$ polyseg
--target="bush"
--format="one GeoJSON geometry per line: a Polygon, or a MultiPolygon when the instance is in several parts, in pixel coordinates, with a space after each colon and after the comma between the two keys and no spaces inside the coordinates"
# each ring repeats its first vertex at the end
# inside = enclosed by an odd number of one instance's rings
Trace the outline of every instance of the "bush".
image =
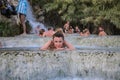
{"type": "MultiPolygon", "coordinates": [[[[12,24],[9,22],[0,22],[0,36],[3,37],[10,37],[14,36],[19,35],[22,33],[22,27],[21,26],[16,24],[12,24]]],[[[31,28],[28,24],[28,21],[26,25],[27,25],[27,33],[30,33],[31,28]]]]}

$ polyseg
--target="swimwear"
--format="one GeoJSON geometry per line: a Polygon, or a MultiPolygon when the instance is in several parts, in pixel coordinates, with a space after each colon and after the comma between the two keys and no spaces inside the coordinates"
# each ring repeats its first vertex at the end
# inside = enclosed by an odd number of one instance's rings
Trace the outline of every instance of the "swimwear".
{"type": "Polygon", "coordinates": [[[27,14],[27,10],[28,4],[27,0],[19,0],[19,2],[17,8],[16,7],[17,13],[20,13],[26,15],[27,14]]]}

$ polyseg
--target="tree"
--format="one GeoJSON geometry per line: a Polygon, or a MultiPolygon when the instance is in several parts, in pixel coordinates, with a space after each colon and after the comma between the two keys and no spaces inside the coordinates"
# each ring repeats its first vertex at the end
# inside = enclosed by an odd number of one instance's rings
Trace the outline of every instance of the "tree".
{"type": "Polygon", "coordinates": [[[110,21],[105,24],[109,24],[107,23],[112,24],[110,23],[114,24],[117,28],[120,28],[120,7],[119,9],[120,5],[120,1],[118,0],[42,0],[38,1],[40,0],[35,0],[34,2],[36,5],[36,3],[41,5],[42,9],[46,10],[45,11],[46,22],[47,22],[52,25],[55,26],[61,26],[64,21],[70,21],[74,23],[78,23],[78,22],[83,24],[85,26],[89,23],[93,23],[95,27],[96,26],[99,26],[104,20],[110,21]],[[36,1],[38,2],[35,2],[36,1]]]}

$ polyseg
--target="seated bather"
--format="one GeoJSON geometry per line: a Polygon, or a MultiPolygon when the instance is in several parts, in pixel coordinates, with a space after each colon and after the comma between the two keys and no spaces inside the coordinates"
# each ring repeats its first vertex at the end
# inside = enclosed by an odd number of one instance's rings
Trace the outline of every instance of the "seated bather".
{"type": "Polygon", "coordinates": [[[44,32],[43,37],[50,37],[55,33],[52,27],[51,27],[47,29],[49,30],[44,32]]]}
{"type": "Polygon", "coordinates": [[[41,50],[74,50],[75,49],[71,44],[64,40],[64,36],[63,33],[59,32],[57,32],[53,35],[53,39],[49,41],[43,46],[42,45],[41,50]]]}
{"type": "Polygon", "coordinates": [[[80,33],[81,36],[85,36],[86,37],[90,35],[89,29],[85,28],[87,29],[82,30],[84,31],[80,33]]]}
{"type": "Polygon", "coordinates": [[[75,33],[80,33],[80,30],[78,26],[76,26],[74,32],[75,33]]]}
{"type": "Polygon", "coordinates": [[[71,25],[68,30],[68,34],[73,34],[74,32],[74,30],[71,25]]]}
{"type": "Polygon", "coordinates": [[[97,35],[102,36],[106,36],[107,35],[103,28],[104,27],[99,27],[98,31],[99,29],[99,34],[97,35]]]}
{"type": "Polygon", "coordinates": [[[39,32],[39,36],[42,37],[43,37],[43,35],[45,31],[45,29],[41,29],[39,32]]]}

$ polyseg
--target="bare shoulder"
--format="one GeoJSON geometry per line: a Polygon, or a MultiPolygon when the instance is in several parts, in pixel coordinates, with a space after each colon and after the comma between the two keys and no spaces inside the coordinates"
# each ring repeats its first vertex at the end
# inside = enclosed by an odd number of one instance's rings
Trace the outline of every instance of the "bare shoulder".
{"type": "Polygon", "coordinates": [[[47,50],[51,44],[53,42],[51,40],[49,41],[43,45],[40,49],[41,50],[47,50]]]}
{"type": "Polygon", "coordinates": [[[64,43],[68,50],[75,50],[75,47],[70,43],[66,41],[64,41],[64,43]]]}

